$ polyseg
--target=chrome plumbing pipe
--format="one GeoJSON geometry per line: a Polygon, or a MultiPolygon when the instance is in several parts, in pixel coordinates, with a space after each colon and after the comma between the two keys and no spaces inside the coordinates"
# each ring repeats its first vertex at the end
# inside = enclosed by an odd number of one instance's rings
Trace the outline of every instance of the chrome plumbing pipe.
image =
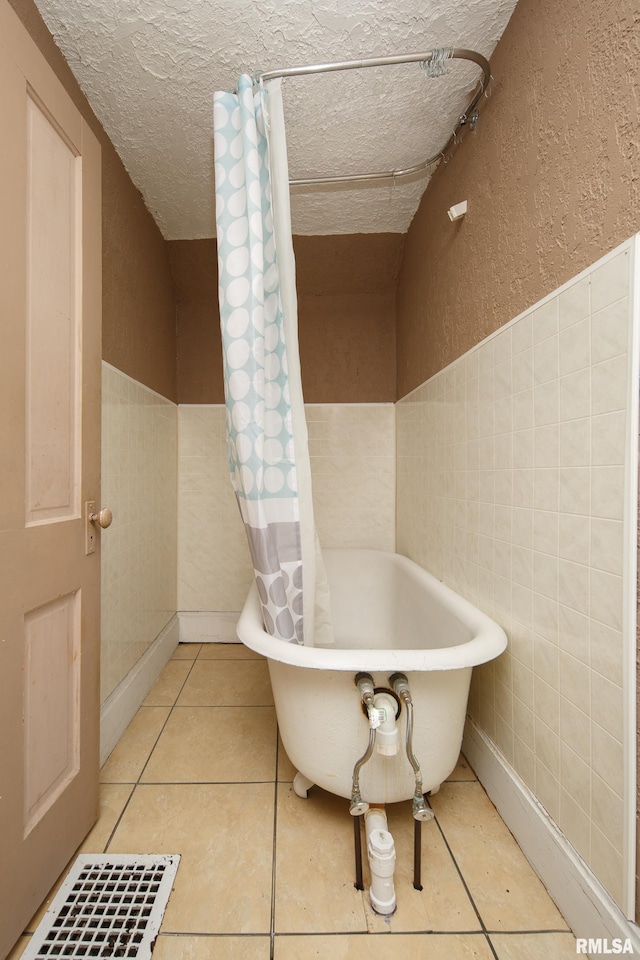
{"type": "Polygon", "coordinates": [[[422,775],[419,763],[413,752],[412,742],[413,728],[413,703],[407,676],[396,672],[388,679],[396,694],[406,707],[406,753],[415,775],[415,786],[412,809],[414,820],[425,821],[431,819],[432,813],[426,805],[424,800],[422,775]]]}
{"type": "MultiPolygon", "coordinates": [[[[359,776],[360,771],[366,762],[371,758],[375,746],[376,734],[376,728],[370,725],[368,746],[364,754],[355,763],[352,780],[352,788],[350,806],[350,814],[355,817],[363,815],[369,809],[369,805],[362,797],[360,793],[359,776]]],[[[373,679],[370,674],[358,673],[354,679],[360,693],[361,699],[368,713],[374,706],[374,686],[373,679]]]]}
{"type": "Polygon", "coordinates": [[[406,724],[406,750],[408,759],[414,771],[415,777],[415,787],[412,805],[412,813],[414,820],[414,876],[413,885],[415,889],[420,891],[424,888],[421,883],[421,830],[423,822],[432,818],[434,814],[426,805],[424,800],[422,775],[418,761],[413,752],[412,744],[413,724],[413,703],[408,681],[406,675],[398,673],[390,676],[389,681],[400,700],[405,705],[407,717],[406,724]]]}
{"type": "Polygon", "coordinates": [[[369,735],[369,741],[367,749],[363,755],[355,764],[353,773],[351,798],[349,812],[354,816],[360,816],[367,812],[369,805],[362,797],[360,793],[359,776],[360,770],[371,757],[375,746],[376,732],[376,728],[370,728],[369,735]]]}

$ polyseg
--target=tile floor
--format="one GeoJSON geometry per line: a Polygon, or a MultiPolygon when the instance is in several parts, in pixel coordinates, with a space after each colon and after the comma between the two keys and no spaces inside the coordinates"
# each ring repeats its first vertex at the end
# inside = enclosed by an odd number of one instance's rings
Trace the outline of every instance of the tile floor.
{"type": "MultiPolygon", "coordinates": [[[[294,771],[279,742],[266,662],[238,644],[181,644],[103,768],[100,818],[81,848],[82,852],[181,853],[182,859],[154,952],[154,960],[303,960],[314,957],[336,960],[472,960],[575,960],[575,939],[463,758],[432,803],[437,818],[423,826],[423,892],[412,889],[413,824],[409,802],[387,808],[397,853],[396,888],[398,907],[393,917],[385,920],[371,911],[366,890],[358,893],[353,886],[352,822],[346,801],[314,788],[304,801],[291,790],[294,771]]],[[[55,891],[55,887],[8,959],[17,960],[55,891]]]]}

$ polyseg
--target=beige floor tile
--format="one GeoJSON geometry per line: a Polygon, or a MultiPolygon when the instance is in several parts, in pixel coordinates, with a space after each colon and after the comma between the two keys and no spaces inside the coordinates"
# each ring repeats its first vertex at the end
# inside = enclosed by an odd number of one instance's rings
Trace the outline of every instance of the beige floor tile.
{"type": "Polygon", "coordinates": [[[100,786],[99,811],[98,820],[77,852],[82,853],[103,853],[115,826],[128,801],[133,789],[133,784],[103,783],[100,786]]]}
{"type": "Polygon", "coordinates": [[[576,941],[572,933],[553,933],[520,934],[514,935],[492,935],[490,938],[499,960],[576,960],[576,941]]]}
{"type": "Polygon", "coordinates": [[[250,660],[205,660],[199,659],[194,665],[177,702],[178,706],[260,706],[273,705],[273,699],[267,666],[266,662],[250,660]]]}
{"type": "Polygon", "coordinates": [[[422,935],[400,934],[362,936],[357,935],[329,936],[275,936],[274,960],[310,960],[314,958],[337,960],[422,960],[493,960],[491,951],[483,934],[422,935]]]}
{"type": "Polygon", "coordinates": [[[203,645],[200,643],[179,643],[172,656],[173,661],[182,659],[189,660],[195,660],[198,656],[203,645]]]}
{"type": "Polygon", "coordinates": [[[170,712],[170,707],[141,707],[138,711],[103,767],[100,774],[101,782],[135,783],[140,775],[170,712]]]}
{"type": "Polygon", "coordinates": [[[273,781],[275,777],[276,753],[276,720],[274,707],[175,707],[165,726],[142,777],[142,782],[210,782],[273,781]]]}
{"type": "Polygon", "coordinates": [[[297,797],[289,783],[278,786],[275,928],[276,932],[336,932],[365,931],[367,927],[362,893],[354,889],[353,826],[348,810],[348,801],[316,788],[306,800],[297,797]]]}
{"type": "Polygon", "coordinates": [[[210,659],[253,659],[264,660],[265,658],[253,651],[242,643],[221,642],[219,643],[206,643],[202,644],[202,649],[199,656],[199,660],[210,659]]]}
{"type": "Polygon", "coordinates": [[[397,904],[396,912],[386,920],[372,910],[369,898],[370,874],[366,854],[366,841],[363,823],[362,838],[364,868],[365,900],[370,932],[457,931],[480,931],[481,926],[453,861],[435,821],[425,822],[422,827],[422,860],[421,879],[423,890],[419,891],[413,888],[413,871],[414,821],[411,814],[411,803],[387,805],[388,827],[394,839],[396,854],[396,869],[394,879],[397,904]]]}
{"type": "Polygon", "coordinates": [[[203,937],[183,935],[177,937],[164,935],[159,935],[153,950],[153,960],[269,960],[270,952],[270,936],[227,936],[203,937]]]}
{"type": "Polygon", "coordinates": [[[461,753],[455,768],[447,779],[447,782],[456,781],[476,780],[477,778],[474,772],[464,756],[461,753]]]}
{"type": "Polygon", "coordinates": [[[232,784],[171,784],[167,785],[141,785],[137,787],[109,847],[109,852],[158,853],[178,853],[182,857],[164,918],[161,932],[208,933],[269,933],[270,922],[273,830],[273,784],[240,785],[232,784]]]}
{"type": "Polygon", "coordinates": [[[482,918],[488,930],[504,931],[566,929],[565,922],[481,786],[478,782],[444,783],[441,791],[430,800],[445,836],[482,918]]]}
{"type": "Polygon", "coordinates": [[[172,659],[167,663],[158,679],[143,702],[143,706],[172,706],[176,700],[192,666],[192,661],[184,659],[172,659]]]}

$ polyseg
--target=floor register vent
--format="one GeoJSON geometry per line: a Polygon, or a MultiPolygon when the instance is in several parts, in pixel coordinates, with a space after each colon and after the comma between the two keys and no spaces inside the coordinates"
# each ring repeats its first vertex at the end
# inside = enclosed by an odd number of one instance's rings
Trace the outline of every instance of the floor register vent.
{"type": "Polygon", "coordinates": [[[22,955],[22,960],[50,960],[54,958],[134,958],[138,960],[149,960],[172,888],[180,859],[179,855],[79,855],[22,955]]]}

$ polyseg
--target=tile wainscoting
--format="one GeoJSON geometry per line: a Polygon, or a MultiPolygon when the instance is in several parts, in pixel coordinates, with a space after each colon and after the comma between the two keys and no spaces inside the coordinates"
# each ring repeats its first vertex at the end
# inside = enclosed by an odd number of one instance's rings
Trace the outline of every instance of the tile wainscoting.
{"type": "MultiPolygon", "coordinates": [[[[178,604],[181,611],[239,611],[242,607],[253,576],[246,538],[229,478],[225,434],[225,409],[223,405],[179,405],[179,463],[178,604]]],[[[395,549],[395,421],[394,404],[306,404],[316,524],[323,547],[367,547],[389,550],[395,549]]]]}
{"type": "Polygon", "coordinates": [[[102,580],[101,702],[105,701],[147,651],[176,612],[177,546],[177,405],[103,361],[102,370],[102,504],[112,508],[113,524],[101,534],[102,580]]]}
{"type": "Polygon", "coordinates": [[[636,503],[628,491],[637,453],[633,429],[638,417],[630,385],[633,374],[631,287],[634,246],[627,244],[486,340],[397,403],[398,483],[397,547],[500,622],[510,635],[509,651],[493,663],[474,670],[469,713],[535,795],[617,903],[629,910],[625,876],[630,835],[625,827],[633,816],[627,768],[632,735],[624,709],[630,703],[629,668],[635,659],[635,622],[624,596],[633,593],[633,567],[625,531],[634,528],[636,503]]]}

